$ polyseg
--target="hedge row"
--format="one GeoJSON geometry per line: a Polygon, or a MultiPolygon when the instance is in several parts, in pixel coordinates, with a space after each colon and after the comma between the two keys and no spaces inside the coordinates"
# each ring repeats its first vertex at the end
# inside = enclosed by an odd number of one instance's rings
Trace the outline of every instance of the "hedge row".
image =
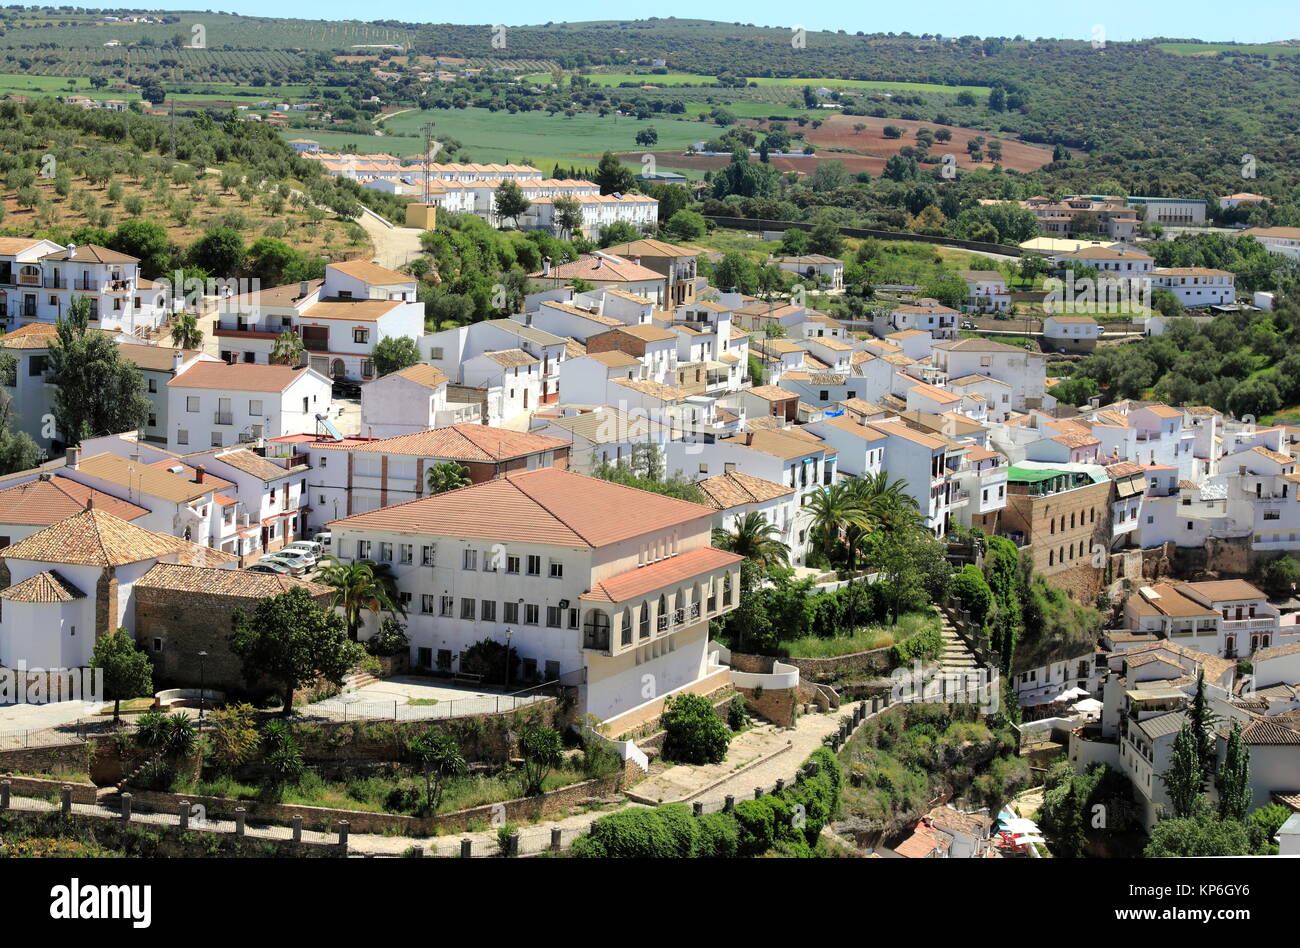
{"type": "Polygon", "coordinates": [[[839,807],[842,776],[838,761],[831,749],[823,747],[814,752],[805,764],[804,778],[780,792],[736,804],[734,813],[720,812],[694,817],[686,804],[665,804],[649,809],[624,810],[596,820],[587,833],[575,840],[570,853],[578,858],[720,858],[760,856],[775,848],[788,855],[809,855],[823,827],[839,807]]]}

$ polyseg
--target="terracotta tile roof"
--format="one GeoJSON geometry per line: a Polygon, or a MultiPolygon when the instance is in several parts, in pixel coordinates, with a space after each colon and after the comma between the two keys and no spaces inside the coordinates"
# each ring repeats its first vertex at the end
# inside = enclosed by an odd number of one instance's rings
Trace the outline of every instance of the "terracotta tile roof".
{"type": "Polygon", "coordinates": [[[686,392],[679,388],[650,380],[612,379],[612,383],[666,402],[675,402],[683,400],[688,397],[686,392]]]}
{"type": "Polygon", "coordinates": [[[250,306],[256,308],[292,308],[295,303],[319,291],[323,285],[323,280],[308,281],[307,294],[302,294],[300,282],[269,288],[263,288],[256,292],[241,295],[222,301],[222,307],[232,307],[250,306]]]}
{"type": "Polygon", "coordinates": [[[270,597],[298,588],[305,588],[313,597],[333,592],[330,587],[286,575],[244,570],[164,563],[157,563],[136,582],[136,587],[163,589],[194,593],[214,594],[245,599],[260,599],[270,597]]]}
{"type": "Polygon", "coordinates": [[[429,389],[435,389],[446,384],[449,380],[445,373],[436,367],[426,363],[417,364],[394,372],[381,378],[397,377],[417,384],[429,389]]]}
{"type": "Polygon", "coordinates": [[[0,339],[0,347],[8,349],[43,349],[48,347],[56,332],[55,326],[50,323],[31,323],[3,335],[0,339]]]}
{"type": "MultiPolygon", "coordinates": [[[[1242,738],[1247,745],[1300,745],[1300,727],[1293,720],[1278,720],[1278,716],[1268,717],[1254,716],[1242,726],[1242,738]]],[[[1230,733],[1230,728],[1219,728],[1219,734],[1225,737],[1230,733]]]]}
{"type": "Polygon", "coordinates": [[[415,277],[385,268],[372,263],[361,261],[350,261],[346,262],[327,264],[327,270],[332,269],[338,272],[371,285],[386,285],[415,283],[415,277]]]}
{"type": "Polygon", "coordinates": [[[1143,466],[1134,462],[1128,462],[1126,461],[1106,466],[1106,472],[1112,479],[1116,479],[1138,475],[1144,475],[1146,470],[1143,466]]]}
{"type": "Polygon", "coordinates": [[[647,257],[695,257],[699,255],[699,250],[680,247],[662,241],[647,238],[632,241],[607,248],[605,252],[628,259],[632,259],[638,256],[647,257]]]}
{"type": "Polygon", "coordinates": [[[860,423],[854,419],[841,416],[841,417],[824,419],[826,423],[865,441],[876,441],[885,440],[887,435],[868,425],[860,423]]]}
{"type": "Polygon", "coordinates": [[[587,354],[587,349],[585,344],[572,337],[565,338],[565,358],[575,358],[587,354]]]}
{"type": "Polygon", "coordinates": [[[331,528],[371,529],[388,532],[462,537],[597,548],[672,526],[712,517],[712,508],[553,468],[542,468],[533,471],[508,475],[475,485],[334,521],[331,528]]]}
{"type": "Polygon", "coordinates": [[[586,356],[610,368],[619,368],[640,365],[640,360],[628,353],[618,350],[609,350],[602,352],[593,353],[587,352],[586,356]]]}
{"type": "Polygon", "coordinates": [[[909,390],[940,404],[949,404],[961,402],[961,396],[926,383],[918,383],[909,390]]]}
{"type": "Polygon", "coordinates": [[[551,419],[551,423],[577,436],[596,444],[616,443],[628,441],[645,440],[651,436],[668,432],[668,428],[640,413],[629,413],[612,406],[603,406],[597,410],[578,413],[551,419]]]}
{"type": "Polygon", "coordinates": [[[253,391],[279,393],[283,391],[310,370],[278,364],[269,364],[210,362],[200,362],[193,365],[166,383],[170,387],[219,390],[233,392],[253,391]]]}
{"type": "MultiPolygon", "coordinates": [[[[337,449],[464,461],[501,461],[568,446],[571,442],[557,438],[477,424],[465,423],[369,441],[337,445],[337,449]]],[[[334,444],[320,441],[314,447],[333,448],[334,444]]]]}
{"type": "Polygon", "coordinates": [[[188,503],[221,488],[235,486],[225,479],[205,479],[203,484],[196,483],[189,475],[173,473],[166,468],[176,466],[179,462],[167,459],[150,463],[136,462],[108,452],[88,458],[81,459],[76,470],[98,479],[118,485],[125,491],[156,497],[175,503],[188,503]]]}
{"type": "Polygon", "coordinates": [[[750,430],[743,434],[734,435],[720,440],[725,443],[740,446],[747,446],[761,453],[787,460],[817,454],[834,455],[835,451],[814,435],[809,432],[793,428],[765,428],[757,426],[760,419],[751,419],[748,423],[750,430]]]}
{"type": "Polygon", "coordinates": [[[42,257],[42,260],[75,262],[84,263],[138,263],[140,259],[98,245],[89,244],[74,247],[71,253],[65,248],[42,257]]]}
{"type": "Polygon", "coordinates": [[[290,476],[292,472],[245,448],[237,448],[212,456],[216,459],[242,472],[267,482],[290,476]]]}
{"type": "Polygon", "coordinates": [[[43,475],[39,478],[0,491],[0,524],[50,525],[84,510],[92,497],[94,506],[128,521],[134,520],[149,513],[148,509],[128,502],[65,477],[43,475]]]}
{"type": "Polygon", "coordinates": [[[159,345],[143,345],[128,343],[119,343],[118,350],[123,358],[144,370],[170,372],[173,366],[173,358],[176,353],[180,353],[184,361],[188,361],[202,354],[196,350],[180,349],[159,345]]]}
{"type": "Polygon", "coordinates": [[[705,547],[675,556],[598,581],[590,591],[579,596],[582,600],[612,603],[622,603],[638,598],[704,573],[733,565],[743,560],[743,556],[710,547],[705,547]]]}
{"type": "Polygon", "coordinates": [[[41,243],[42,239],[36,238],[14,237],[0,237],[0,255],[16,255],[41,243]]]}
{"type": "Polygon", "coordinates": [[[1054,436],[1049,439],[1069,448],[1081,448],[1099,444],[1099,440],[1091,435],[1073,431],[1068,431],[1054,436]]]}
{"type": "Polygon", "coordinates": [[[794,494],[794,488],[736,471],[732,471],[710,477],[697,482],[696,486],[705,493],[710,504],[720,510],[726,510],[743,504],[763,502],[794,494]]]}
{"type": "MultiPolygon", "coordinates": [[[[149,462],[149,467],[161,469],[175,475],[181,476],[197,483],[197,469],[191,464],[185,461],[183,456],[176,456],[170,459],[166,458],[157,461],[149,462]]],[[[231,489],[237,491],[237,486],[234,482],[218,476],[205,469],[204,486],[210,489],[219,490],[231,489]]],[[[206,457],[207,452],[199,452],[202,456],[206,457]]]]}
{"type": "Polygon", "coordinates": [[[1028,352],[1022,348],[983,338],[965,338],[935,343],[933,348],[948,351],[975,352],[1005,352],[1023,355],[1028,352]]]}
{"type": "Polygon", "coordinates": [[[748,390],[749,394],[767,401],[782,401],[794,398],[797,399],[798,395],[775,385],[764,385],[751,388],[748,390]]]}
{"type": "Polygon", "coordinates": [[[665,278],[654,271],[613,254],[604,251],[600,257],[595,254],[584,254],[576,260],[552,267],[547,275],[540,271],[528,275],[530,279],[552,278],[561,279],[581,278],[594,283],[615,282],[662,282],[665,278]]]}
{"type": "Polygon", "coordinates": [[[405,305],[405,301],[398,300],[350,299],[331,299],[318,302],[307,308],[301,315],[301,319],[352,320],[370,322],[376,321],[398,307],[405,305]]]}
{"type": "Polygon", "coordinates": [[[1262,446],[1254,446],[1251,451],[1282,465],[1289,465],[1295,463],[1295,459],[1288,455],[1277,452],[1262,446]]]}
{"type": "Polygon", "coordinates": [[[922,433],[897,422],[871,422],[872,426],[882,433],[899,437],[931,450],[941,450],[945,448],[945,441],[932,435],[922,433]]]}
{"type": "Polygon", "coordinates": [[[657,326],[643,324],[625,326],[617,331],[642,341],[649,342],[664,341],[677,338],[675,333],[657,326]]]}
{"type": "Polygon", "coordinates": [[[69,517],[10,546],[4,552],[4,558],[88,566],[119,566],[178,553],[185,549],[183,541],[135,526],[105,511],[89,509],[69,517]]]}
{"type": "Polygon", "coordinates": [[[1197,593],[1212,602],[1258,599],[1265,599],[1265,594],[1252,584],[1244,580],[1219,580],[1184,583],[1180,588],[1197,593]]]}
{"type": "Polygon", "coordinates": [[[568,303],[551,300],[545,300],[539,305],[543,308],[550,308],[559,310],[609,327],[620,328],[626,325],[619,320],[599,313],[594,313],[587,309],[568,303]]]}
{"type": "Polygon", "coordinates": [[[907,840],[895,847],[894,851],[900,856],[906,858],[930,858],[935,851],[947,851],[952,845],[953,837],[948,834],[936,829],[927,827],[919,827],[907,840]]]}
{"type": "Polygon", "coordinates": [[[12,602],[41,603],[54,603],[67,602],[86,597],[84,593],[54,570],[48,570],[36,574],[0,592],[0,598],[12,602]]]}

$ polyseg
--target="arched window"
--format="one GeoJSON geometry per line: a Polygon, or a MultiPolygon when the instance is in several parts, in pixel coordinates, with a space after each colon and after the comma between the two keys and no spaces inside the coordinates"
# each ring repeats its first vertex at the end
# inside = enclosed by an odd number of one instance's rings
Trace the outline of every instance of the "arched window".
{"type": "Polygon", "coordinates": [[[667,629],[670,620],[669,605],[668,600],[665,594],[660,595],[658,607],[658,614],[657,631],[662,631],[667,629]]]}
{"type": "Polygon", "coordinates": [[[633,638],[632,626],[633,620],[630,608],[626,607],[622,610],[621,631],[621,644],[625,646],[632,644],[633,638]]]}
{"type": "Polygon", "coordinates": [[[599,650],[608,650],[610,645],[610,616],[602,610],[594,609],[588,612],[586,621],[584,625],[584,648],[599,650]]]}
{"type": "Polygon", "coordinates": [[[650,622],[651,608],[648,601],[643,601],[640,608],[639,633],[639,638],[644,639],[650,637],[650,622]]]}
{"type": "Polygon", "coordinates": [[[732,605],[732,578],[730,573],[724,574],[722,583],[723,589],[723,607],[732,605]]]}

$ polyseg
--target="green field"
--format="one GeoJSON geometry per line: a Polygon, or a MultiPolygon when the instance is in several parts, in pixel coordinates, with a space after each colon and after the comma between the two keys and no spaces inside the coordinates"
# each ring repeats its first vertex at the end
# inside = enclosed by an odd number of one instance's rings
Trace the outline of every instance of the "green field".
{"type": "Polygon", "coordinates": [[[1247,55],[1263,55],[1271,57],[1300,54],[1300,46],[1280,46],[1265,44],[1195,43],[1159,43],[1155,46],[1162,51],[1176,55],[1191,56],[1214,56],[1221,52],[1231,52],[1247,55]]]}
{"type": "MultiPolygon", "coordinates": [[[[987,96],[991,90],[981,86],[956,86],[911,82],[825,78],[795,78],[767,77],[748,80],[760,86],[802,87],[809,84],[814,87],[868,89],[887,91],[935,93],[955,95],[963,90],[982,96],[987,96]]],[[[645,85],[668,86],[698,85],[712,83],[715,77],[683,73],[652,74],[592,73],[585,76],[593,85],[616,86],[629,82],[645,85]]],[[[551,82],[550,74],[532,74],[521,77],[526,81],[551,82]]]]}
{"type": "MultiPolygon", "coordinates": [[[[482,163],[504,163],[527,158],[548,170],[556,161],[566,165],[594,165],[605,149],[623,152],[646,150],[634,142],[637,131],[651,125],[660,135],[655,151],[677,150],[708,137],[713,127],[694,121],[683,121],[662,117],[643,122],[629,118],[581,113],[570,119],[559,113],[531,112],[514,114],[472,108],[464,109],[410,111],[396,116],[384,123],[391,131],[417,136],[423,123],[432,121],[435,135],[459,140],[471,161],[482,163]]],[[[390,150],[397,154],[417,153],[421,148],[419,137],[373,137],[324,133],[320,135],[296,129],[289,137],[310,137],[336,148],[338,141],[351,142],[369,152],[390,150]]]]}

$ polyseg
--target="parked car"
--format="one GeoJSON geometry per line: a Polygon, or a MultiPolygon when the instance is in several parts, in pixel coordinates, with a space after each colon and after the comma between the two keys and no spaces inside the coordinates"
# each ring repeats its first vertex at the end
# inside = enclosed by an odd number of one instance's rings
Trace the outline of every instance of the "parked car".
{"type": "Polygon", "coordinates": [[[969,330],[974,330],[977,328],[975,322],[967,320],[962,323],[962,329],[969,330]]]}
{"type": "Polygon", "coordinates": [[[283,548],[280,552],[285,552],[294,551],[303,553],[309,556],[311,561],[310,565],[315,566],[324,554],[324,550],[321,544],[314,541],[301,540],[289,544],[283,548]]]}
{"type": "Polygon", "coordinates": [[[300,575],[308,569],[309,565],[305,556],[299,556],[292,553],[277,552],[260,557],[258,563],[269,563],[283,565],[291,575],[300,575]]]}
{"type": "Polygon", "coordinates": [[[290,567],[283,563],[268,560],[259,562],[247,567],[248,571],[277,574],[286,574],[290,573],[290,567]]]}
{"type": "Polygon", "coordinates": [[[332,534],[329,530],[317,533],[313,538],[313,541],[321,545],[322,549],[322,555],[328,555],[331,550],[332,534]]]}

